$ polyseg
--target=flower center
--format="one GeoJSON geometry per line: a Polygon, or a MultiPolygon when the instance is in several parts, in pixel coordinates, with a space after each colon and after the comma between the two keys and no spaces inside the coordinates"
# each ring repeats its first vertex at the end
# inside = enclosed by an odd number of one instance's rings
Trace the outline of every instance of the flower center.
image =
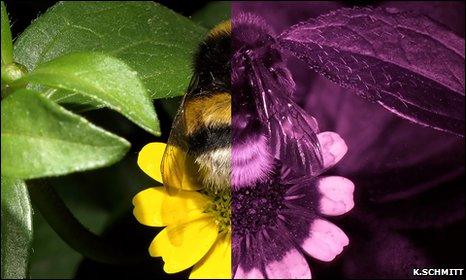
{"type": "Polygon", "coordinates": [[[205,211],[207,213],[213,214],[215,221],[218,226],[220,232],[231,231],[231,193],[229,189],[225,190],[211,190],[209,188],[205,190],[205,194],[210,197],[212,202],[208,206],[205,211]]]}
{"type": "Polygon", "coordinates": [[[230,231],[233,225],[236,234],[243,235],[254,233],[266,227],[273,227],[277,225],[277,220],[279,211],[285,208],[285,197],[287,188],[280,182],[278,172],[274,172],[270,179],[262,182],[258,182],[253,185],[233,190],[225,189],[204,188],[201,192],[210,198],[211,202],[206,208],[205,212],[213,215],[220,232],[230,231]]]}
{"type": "Polygon", "coordinates": [[[256,232],[265,227],[276,225],[276,220],[278,216],[278,212],[283,206],[285,189],[275,182],[266,182],[252,187],[244,188],[234,191],[232,200],[232,207],[233,219],[232,223],[236,233],[243,235],[256,232]]]}

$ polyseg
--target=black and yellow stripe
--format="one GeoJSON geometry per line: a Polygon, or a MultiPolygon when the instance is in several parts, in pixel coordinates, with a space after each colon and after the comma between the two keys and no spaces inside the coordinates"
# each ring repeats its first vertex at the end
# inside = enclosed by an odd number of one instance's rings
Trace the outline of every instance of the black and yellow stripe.
{"type": "Polygon", "coordinates": [[[231,143],[231,95],[227,93],[211,92],[209,96],[205,95],[195,97],[187,100],[185,106],[185,114],[186,132],[188,139],[189,149],[192,154],[196,155],[220,148],[230,147],[231,143]]]}
{"type": "Polygon", "coordinates": [[[231,21],[225,21],[218,25],[209,32],[201,45],[200,45],[194,60],[195,81],[188,91],[185,101],[184,107],[185,125],[186,133],[189,145],[189,151],[194,155],[198,155],[218,149],[231,147],[231,61],[231,21]]]}

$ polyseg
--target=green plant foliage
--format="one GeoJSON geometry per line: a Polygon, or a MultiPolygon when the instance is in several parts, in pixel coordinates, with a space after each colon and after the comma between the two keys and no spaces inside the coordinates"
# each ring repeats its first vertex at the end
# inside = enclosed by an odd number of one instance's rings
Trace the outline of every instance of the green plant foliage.
{"type": "Polygon", "coordinates": [[[2,66],[13,62],[13,54],[12,37],[10,29],[8,16],[6,8],[3,1],[1,3],[1,64],[2,66]]]}
{"type": "Polygon", "coordinates": [[[23,32],[15,42],[14,55],[16,61],[24,65],[30,70],[45,62],[72,52],[95,51],[118,57],[126,63],[137,72],[152,98],[156,99],[182,95],[187,87],[191,76],[191,62],[193,53],[207,31],[188,19],[156,3],[150,2],[132,2],[128,1],[116,2],[99,1],[89,2],[70,1],[68,2],[59,2],[36,20],[23,32]]]}
{"type": "Polygon", "coordinates": [[[1,279],[19,279],[28,277],[28,265],[32,242],[32,212],[31,205],[26,185],[23,180],[7,178],[2,176],[1,179],[1,279]]]}
{"type": "MultiPolygon", "coordinates": [[[[56,190],[76,217],[81,222],[94,233],[101,235],[108,226],[114,223],[123,213],[132,211],[131,199],[136,193],[154,184],[153,179],[143,173],[135,163],[137,159],[137,154],[128,153],[122,160],[111,166],[86,172],[82,172],[54,178],[48,179],[48,183],[56,190]]],[[[31,257],[30,264],[30,278],[73,278],[77,268],[83,257],[72,249],[63,241],[57,235],[39,213],[34,218],[34,239],[33,243],[34,253],[31,257]]],[[[131,246],[138,241],[129,238],[126,243],[131,246]]]]}
{"type": "Polygon", "coordinates": [[[212,1],[206,5],[203,9],[199,11],[192,16],[192,20],[197,23],[205,27],[210,29],[219,23],[226,20],[230,19],[231,15],[231,1],[212,1]]]}
{"type": "Polygon", "coordinates": [[[122,158],[128,150],[130,145],[126,140],[95,126],[83,118],[68,111],[49,100],[39,93],[23,89],[15,92],[2,100],[1,109],[1,152],[2,176],[27,179],[58,175],[102,167],[112,164],[122,158]]]}
{"type": "Polygon", "coordinates": [[[83,95],[100,105],[106,106],[119,112],[146,130],[156,135],[160,135],[160,129],[156,114],[153,107],[152,102],[143,85],[138,78],[136,72],[131,69],[124,63],[118,59],[106,55],[95,53],[73,53],[53,60],[39,66],[32,72],[19,81],[19,83],[31,82],[69,91],[75,94],[83,95]]]}
{"type": "MultiPolygon", "coordinates": [[[[160,124],[152,103],[154,98],[157,106],[162,109],[160,117],[173,118],[192,76],[192,58],[207,29],[230,17],[229,1],[209,4],[191,20],[159,4],[148,1],[63,1],[56,4],[30,24],[25,31],[12,41],[9,19],[4,3],[1,3],[2,85],[1,119],[2,211],[2,278],[71,278],[75,276],[83,259],[79,246],[71,248],[66,237],[57,235],[47,223],[56,211],[37,213],[32,221],[32,209],[25,180],[48,177],[47,181],[56,191],[83,226],[92,232],[104,236],[126,216],[133,220],[131,199],[139,191],[154,184],[153,180],[142,172],[136,164],[139,147],[161,134],[160,124]],[[120,114],[104,110],[84,113],[90,120],[130,139],[136,149],[125,157],[130,147],[130,142],[95,125],[76,113],[106,107],[120,114]],[[151,133],[144,133],[129,121],[151,133]]],[[[153,232],[146,231],[135,220],[131,231],[121,233],[121,244],[150,259],[146,248],[153,236],[153,232]],[[125,244],[129,236],[134,236],[132,229],[139,233],[138,242],[125,244]]],[[[48,201],[31,193],[36,206],[48,201]]],[[[29,188],[34,187],[33,181],[27,181],[29,188]]]]}
{"type": "MultiPolygon", "coordinates": [[[[35,252],[31,255],[30,262],[30,277],[34,279],[72,279],[80,262],[84,259],[80,254],[69,247],[54,231],[46,222],[40,213],[35,214],[33,223],[34,227],[34,239],[32,244],[35,252]]],[[[74,209],[73,213],[79,217],[86,217],[80,220],[95,232],[99,234],[101,233],[108,219],[108,214],[104,211],[86,203],[82,203],[74,209]]],[[[59,186],[58,190],[64,186],[59,186]]],[[[73,192],[76,193],[75,187],[73,192]]]]}

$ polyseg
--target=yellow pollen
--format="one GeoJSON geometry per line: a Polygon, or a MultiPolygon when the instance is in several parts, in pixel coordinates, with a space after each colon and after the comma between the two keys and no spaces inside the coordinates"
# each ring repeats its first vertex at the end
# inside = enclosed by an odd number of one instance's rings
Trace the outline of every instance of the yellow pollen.
{"type": "Polygon", "coordinates": [[[227,190],[206,190],[205,194],[211,198],[211,202],[204,211],[207,213],[211,213],[215,218],[215,222],[218,226],[219,230],[219,233],[226,232],[231,232],[231,192],[228,188],[227,190]]]}

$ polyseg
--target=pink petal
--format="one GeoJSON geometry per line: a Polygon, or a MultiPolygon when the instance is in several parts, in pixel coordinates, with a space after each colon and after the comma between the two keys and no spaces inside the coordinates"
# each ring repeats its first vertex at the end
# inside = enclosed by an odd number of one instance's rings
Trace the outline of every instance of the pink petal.
{"type": "Polygon", "coordinates": [[[353,194],[355,186],[352,181],[346,178],[338,176],[330,176],[319,179],[318,184],[318,189],[322,195],[320,202],[319,208],[321,213],[325,215],[336,216],[344,214],[351,210],[354,206],[353,194]]]}
{"type": "Polygon", "coordinates": [[[233,278],[236,279],[265,279],[265,277],[261,271],[259,269],[255,268],[247,272],[243,271],[243,270],[240,265],[238,267],[235,274],[233,278]]]}
{"type": "Polygon", "coordinates": [[[349,240],[345,233],[339,228],[333,224],[325,220],[321,219],[316,219],[311,225],[309,231],[309,237],[303,241],[302,248],[311,256],[319,260],[328,262],[333,260],[336,256],[340,254],[345,246],[349,244],[349,240]]]}
{"type": "Polygon", "coordinates": [[[269,279],[311,279],[311,272],[306,260],[302,254],[297,250],[293,248],[283,256],[282,260],[270,262],[266,266],[266,274],[269,279]]]}
{"type": "Polygon", "coordinates": [[[317,136],[321,147],[323,159],[323,165],[324,169],[330,168],[343,158],[346,153],[348,148],[344,140],[338,134],[334,132],[327,131],[318,134],[317,136]]]}

